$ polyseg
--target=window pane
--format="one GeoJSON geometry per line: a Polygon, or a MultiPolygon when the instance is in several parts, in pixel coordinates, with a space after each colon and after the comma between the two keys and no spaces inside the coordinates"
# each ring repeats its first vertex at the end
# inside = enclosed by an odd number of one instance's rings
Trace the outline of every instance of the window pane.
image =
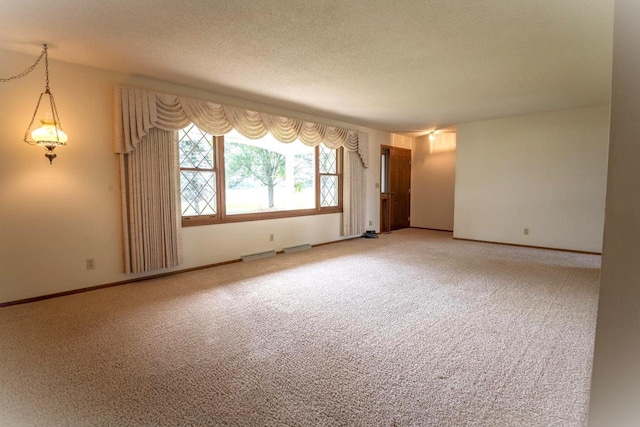
{"type": "Polygon", "coordinates": [[[208,215],[215,215],[217,211],[216,200],[216,181],[214,172],[201,172],[181,171],[181,178],[180,182],[181,188],[181,207],[183,216],[208,215]]]}
{"type": "Polygon", "coordinates": [[[298,141],[285,144],[268,135],[258,140],[247,139],[234,130],[224,137],[226,215],[290,210],[309,209],[315,208],[315,183],[314,148],[305,145],[298,141]]]}
{"type": "Polygon", "coordinates": [[[323,175],[320,177],[321,197],[321,207],[327,207],[338,206],[338,177],[334,175],[323,175]]]}
{"type": "Polygon", "coordinates": [[[213,169],[213,141],[212,136],[205,133],[194,125],[191,125],[179,131],[179,141],[180,163],[180,168],[196,168],[213,169]]]}
{"type": "Polygon", "coordinates": [[[320,169],[319,173],[335,174],[337,167],[337,150],[328,148],[323,145],[325,144],[320,144],[319,146],[320,158],[319,156],[320,169]]]}
{"type": "Polygon", "coordinates": [[[381,193],[387,194],[387,156],[384,152],[381,156],[381,193]]]}

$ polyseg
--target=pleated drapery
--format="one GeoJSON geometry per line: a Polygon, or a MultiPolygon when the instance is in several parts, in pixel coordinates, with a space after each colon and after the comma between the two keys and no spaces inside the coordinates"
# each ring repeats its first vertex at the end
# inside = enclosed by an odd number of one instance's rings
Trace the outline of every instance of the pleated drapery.
{"type": "Polygon", "coordinates": [[[177,131],[192,123],[204,131],[215,136],[221,136],[233,129],[250,139],[258,139],[270,133],[281,142],[288,143],[298,139],[307,146],[316,146],[321,143],[332,149],[342,147],[347,151],[357,151],[364,166],[368,167],[368,154],[367,133],[264,113],[206,101],[155,92],[137,88],[118,87],[116,95],[116,132],[115,153],[129,153],[139,144],[142,137],[152,128],[177,131]]]}
{"type": "Polygon", "coordinates": [[[341,236],[349,236],[363,234],[365,231],[365,223],[366,205],[364,202],[366,199],[366,170],[356,152],[352,152],[346,151],[344,157],[343,180],[343,211],[341,236]]]}
{"type": "Polygon", "coordinates": [[[129,87],[117,87],[115,97],[115,152],[121,156],[121,168],[126,272],[136,273],[177,266],[181,261],[179,174],[177,131],[192,123],[205,132],[215,136],[223,135],[234,129],[249,139],[259,139],[269,133],[284,144],[298,139],[307,146],[316,146],[322,143],[329,148],[336,149],[342,147],[345,151],[343,186],[343,218],[340,234],[346,236],[361,234],[364,230],[366,201],[365,170],[368,166],[368,135],[362,132],[264,113],[216,103],[129,87]]]}
{"type": "Polygon", "coordinates": [[[177,132],[152,128],[147,135],[143,136],[136,149],[129,153],[121,155],[121,163],[123,202],[123,214],[125,249],[125,272],[137,273],[178,266],[182,263],[180,215],[177,132]]]}

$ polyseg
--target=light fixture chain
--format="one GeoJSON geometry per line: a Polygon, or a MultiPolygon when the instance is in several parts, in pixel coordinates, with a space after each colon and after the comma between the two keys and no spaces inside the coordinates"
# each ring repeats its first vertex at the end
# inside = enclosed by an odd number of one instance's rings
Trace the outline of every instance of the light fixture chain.
{"type": "Polygon", "coordinates": [[[43,48],[45,60],[45,66],[46,86],[46,92],[50,94],[49,81],[49,75],[48,60],[47,45],[45,44],[44,43],[43,48]]]}
{"type": "MultiPolygon", "coordinates": [[[[46,56],[47,52],[47,47],[45,43],[42,51],[40,55],[36,60],[34,64],[26,69],[22,72],[13,76],[6,78],[0,78],[0,82],[7,82],[12,80],[19,79],[24,77],[33,71],[38,65],[42,58],[46,56]]],[[[47,88],[48,86],[48,75],[47,77],[47,88]]],[[[45,62],[47,59],[45,58],[45,62]]]]}
{"type": "Polygon", "coordinates": [[[59,142],[59,135],[58,130],[63,128],[62,127],[58,114],[57,109],[54,98],[47,88],[47,92],[49,96],[50,104],[53,118],[54,122],[55,132],[56,134],[56,138],[59,142]]]}
{"type": "Polygon", "coordinates": [[[30,144],[34,144],[35,143],[28,140],[30,131],[33,124],[36,118],[37,113],[41,102],[42,96],[45,93],[41,93],[39,97],[31,120],[25,132],[24,141],[30,144]]]}

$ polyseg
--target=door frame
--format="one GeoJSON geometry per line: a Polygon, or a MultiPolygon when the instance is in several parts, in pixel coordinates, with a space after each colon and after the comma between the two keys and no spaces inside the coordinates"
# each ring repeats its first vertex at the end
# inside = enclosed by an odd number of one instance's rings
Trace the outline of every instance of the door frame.
{"type": "MultiPolygon", "coordinates": [[[[410,155],[409,166],[411,171],[412,150],[407,148],[387,145],[380,145],[380,152],[381,159],[380,166],[380,232],[391,233],[391,209],[392,205],[390,201],[389,186],[390,188],[390,176],[389,172],[391,151],[396,150],[407,151],[410,155]],[[382,167],[387,167],[384,176],[382,173],[382,167]],[[383,165],[382,156],[386,154],[386,160],[383,165]],[[383,184],[383,177],[387,179],[383,184]]],[[[410,213],[411,199],[411,173],[410,171],[409,188],[408,190],[409,204],[408,208],[410,213]]]]}

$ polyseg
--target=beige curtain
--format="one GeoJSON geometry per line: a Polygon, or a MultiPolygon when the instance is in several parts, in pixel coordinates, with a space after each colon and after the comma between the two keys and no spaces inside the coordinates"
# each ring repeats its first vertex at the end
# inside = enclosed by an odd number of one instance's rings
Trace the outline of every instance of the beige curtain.
{"type": "Polygon", "coordinates": [[[123,214],[125,249],[125,273],[138,273],[177,266],[182,263],[179,192],[177,132],[167,131],[151,127],[147,135],[143,136],[136,149],[127,154],[121,155],[121,165],[123,200],[123,214]]]}
{"type": "Polygon", "coordinates": [[[298,139],[310,147],[322,143],[331,148],[343,147],[346,152],[344,185],[343,202],[345,207],[341,235],[359,235],[364,229],[365,191],[360,187],[364,185],[364,168],[368,167],[368,135],[361,132],[194,99],[129,87],[117,87],[115,95],[115,152],[121,155],[121,165],[126,271],[135,273],[176,266],[181,260],[178,146],[175,132],[192,123],[208,133],[219,136],[235,129],[248,138],[258,139],[269,133],[281,142],[288,143],[298,139]]]}
{"type": "Polygon", "coordinates": [[[224,135],[233,128],[249,139],[258,139],[270,133],[281,142],[288,143],[298,139],[308,146],[316,146],[322,143],[333,149],[341,147],[348,151],[357,151],[364,166],[368,168],[367,133],[280,116],[189,98],[155,92],[137,88],[119,87],[116,90],[116,128],[115,153],[128,153],[135,149],[143,137],[152,128],[175,131],[183,128],[191,122],[206,132],[216,136],[224,135]]]}
{"type": "Polygon", "coordinates": [[[356,152],[345,152],[343,175],[343,211],[341,235],[346,236],[359,235],[365,233],[366,197],[366,170],[360,158],[356,152]]]}

